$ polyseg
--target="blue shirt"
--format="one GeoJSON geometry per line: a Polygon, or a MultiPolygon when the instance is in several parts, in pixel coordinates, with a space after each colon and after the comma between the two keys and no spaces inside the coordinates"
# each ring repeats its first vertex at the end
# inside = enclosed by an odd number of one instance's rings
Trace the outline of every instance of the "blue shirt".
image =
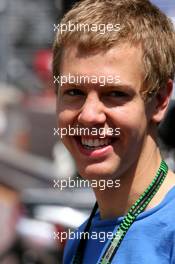
{"type": "MultiPolygon", "coordinates": [[[[155,207],[147,210],[139,215],[126,234],[120,246],[113,259],[112,263],[121,264],[175,264],[175,185],[166,195],[162,202],[155,207]]],[[[124,217],[120,217],[110,220],[101,220],[98,211],[92,221],[90,232],[90,236],[87,242],[84,254],[84,259],[83,264],[96,264],[100,256],[107,239],[103,242],[101,233],[110,235],[110,232],[113,232],[114,228],[120,224],[124,217]],[[91,234],[96,234],[101,234],[95,237],[91,234]]],[[[77,239],[69,239],[66,245],[63,263],[66,264],[70,264],[78,246],[79,240],[77,235],[77,239]]],[[[86,222],[79,227],[75,234],[78,234],[84,230],[86,222]]]]}

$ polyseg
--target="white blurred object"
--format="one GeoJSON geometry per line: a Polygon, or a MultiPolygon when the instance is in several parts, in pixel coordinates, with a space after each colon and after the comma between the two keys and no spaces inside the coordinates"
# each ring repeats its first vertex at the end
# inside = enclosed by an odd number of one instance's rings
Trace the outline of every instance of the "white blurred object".
{"type": "Polygon", "coordinates": [[[36,207],[34,212],[37,219],[38,220],[51,223],[58,224],[64,227],[69,228],[75,229],[79,227],[87,218],[89,213],[78,210],[78,209],[60,206],[56,205],[58,206],[38,206],[36,207]]]}
{"type": "Polygon", "coordinates": [[[175,17],[172,17],[172,20],[175,27],[175,17]]]}
{"type": "Polygon", "coordinates": [[[57,142],[59,143],[56,143],[53,149],[54,162],[55,174],[56,175],[60,178],[64,178],[66,179],[70,178],[74,176],[76,172],[76,169],[74,161],[71,155],[65,147],[61,141],[57,142]]]}
{"type": "Polygon", "coordinates": [[[173,85],[172,98],[174,101],[175,99],[175,82],[173,85]]]}
{"type": "Polygon", "coordinates": [[[18,234],[20,234],[24,239],[26,243],[29,242],[30,242],[35,246],[44,247],[48,248],[46,247],[52,248],[55,243],[52,236],[55,230],[53,225],[49,223],[41,221],[31,219],[23,217],[24,218],[21,218],[17,225],[17,227],[16,229],[18,234]]]}
{"type": "Polygon", "coordinates": [[[21,102],[23,95],[21,91],[14,86],[8,85],[4,83],[0,83],[0,106],[5,106],[11,104],[9,105],[18,104],[20,102],[21,102]]]}
{"type": "Polygon", "coordinates": [[[7,128],[7,122],[8,124],[7,119],[7,118],[3,109],[4,108],[0,108],[0,136],[4,134],[7,128]]]}
{"type": "Polygon", "coordinates": [[[167,151],[167,156],[166,154],[165,160],[168,166],[168,168],[174,172],[175,172],[175,151],[173,150],[169,151],[167,151]]]}
{"type": "Polygon", "coordinates": [[[22,96],[21,92],[16,89],[16,87],[8,85],[4,83],[0,83],[0,136],[3,136],[6,132],[8,124],[7,115],[5,110],[8,105],[13,105],[11,104],[19,103],[22,97],[22,96]]]}

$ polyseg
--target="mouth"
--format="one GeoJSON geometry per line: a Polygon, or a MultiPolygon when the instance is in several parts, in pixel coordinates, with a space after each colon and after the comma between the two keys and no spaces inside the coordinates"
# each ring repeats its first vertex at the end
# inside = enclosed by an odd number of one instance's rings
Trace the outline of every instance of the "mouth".
{"type": "Polygon", "coordinates": [[[119,139],[115,137],[109,137],[99,138],[89,137],[75,136],[75,140],[77,143],[79,147],[79,149],[81,153],[89,156],[96,157],[103,155],[110,151],[113,147],[113,144],[119,139]]]}

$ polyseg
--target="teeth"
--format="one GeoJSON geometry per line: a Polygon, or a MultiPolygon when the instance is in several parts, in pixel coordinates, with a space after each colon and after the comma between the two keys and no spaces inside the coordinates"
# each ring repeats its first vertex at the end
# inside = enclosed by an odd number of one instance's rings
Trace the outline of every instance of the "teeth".
{"type": "Polygon", "coordinates": [[[104,140],[106,145],[108,145],[108,139],[106,139],[104,140]]]}
{"type": "Polygon", "coordinates": [[[96,147],[100,145],[101,145],[98,139],[95,139],[94,142],[94,146],[96,147]]]}
{"type": "Polygon", "coordinates": [[[94,146],[93,141],[91,138],[90,140],[86,140],[87,145],[90,146],[94,146]]]}
{"type": "Polygon", "coordinates": [[[109,138],[103,139],[87,139],[81,138],[81,142],[83,146],[84,145],[91,147],[97,147],[109,145],[110,141],[110,140],[109,138]]]}

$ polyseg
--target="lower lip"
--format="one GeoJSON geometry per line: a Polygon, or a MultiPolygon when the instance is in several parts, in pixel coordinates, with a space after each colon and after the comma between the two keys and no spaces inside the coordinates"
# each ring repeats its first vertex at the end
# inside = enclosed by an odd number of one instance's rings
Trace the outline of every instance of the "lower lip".
{"type": "Polygon", "coordinates": [[[90,157],[95,158],[103,157],[111,152],[113,148],[112,145],[108,145],[104,147],[97,149],[93,150],[89,149],[85,149],[82,145],[78,139],[75,139],[76,142],[81,153],[86,156],[90,157]]]}

